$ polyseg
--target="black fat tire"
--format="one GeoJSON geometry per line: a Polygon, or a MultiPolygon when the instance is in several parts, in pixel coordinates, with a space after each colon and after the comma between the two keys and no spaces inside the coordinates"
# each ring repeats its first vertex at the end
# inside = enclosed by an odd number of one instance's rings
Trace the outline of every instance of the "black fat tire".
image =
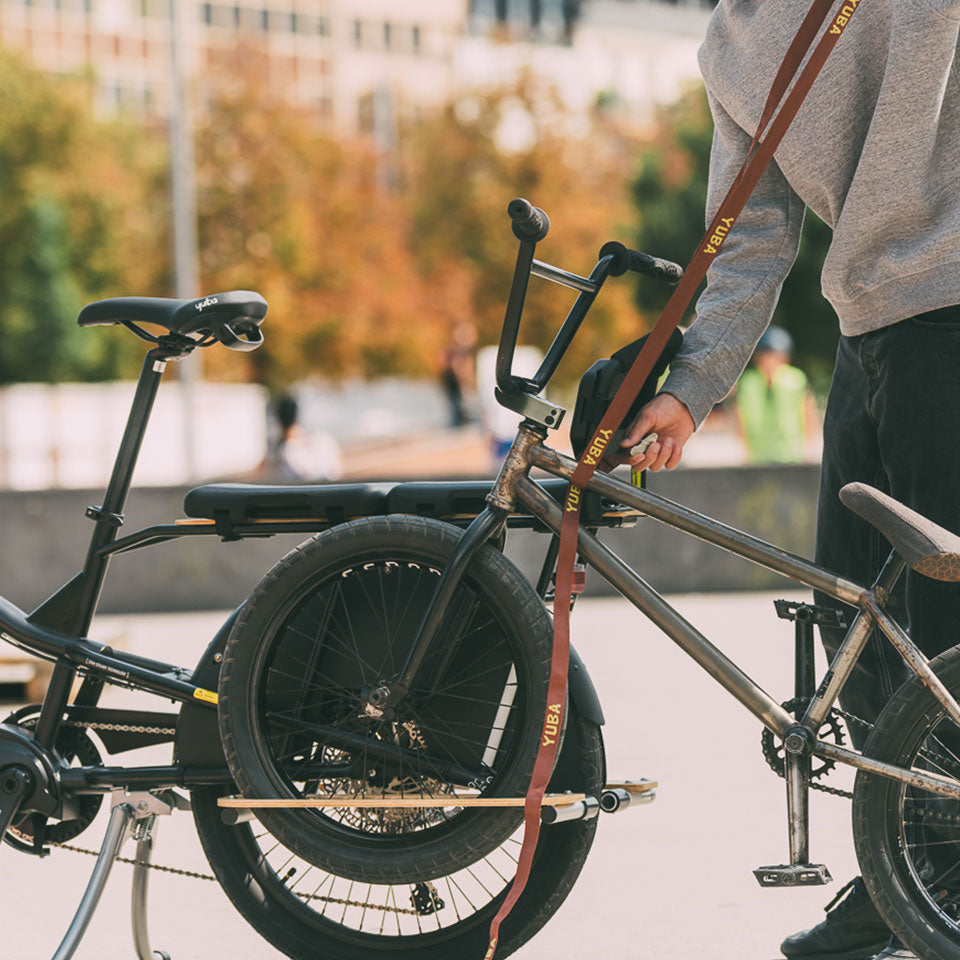
{"type": "MultiPolygon", "coordinates": [[[[488,945],[489,923],[506,890],[475,914],[441,931],[410,937],[379,936],[350,930],[303,903],[267,864],[253,835],[256,824],[224,825],[216,803],[220,788],[204,788],[192,792],[193,813],[200,841],[215,876],[234,905],[251,926],[274,947],[295,960],[363,960],[375,954],[395,960],[467,960],[482,957],[488,945]]],[[[541,929],[566,899],[581,871],[595,836],[596,819],[543,827],[526,889],[502,926],[495,960],[502,960],[516,951],[541,929]]],[[[605,780],[601,729],[571,710],[563,751],[578,751],[580,783],[565,781],[564,786],[598,797],[605,780]]]]}
{"type": "MultiPolygon", "coordinates": [[[[225,647],[219,687],[219,720],[225,755],[237,785],[245,797],[299,796],[279,772],[259,714],[258,698],[272,646],[291,610],[319,584],[332,582],[341,570],[392,557],[419,560],[442,569],[462,535],[458,527],[409,515],[358,519],[324,532],[292,550],[266,575],[243,607],[225,647]]],[[[315,810],[287,809],[258,811],[258,818],[275,837],[304,859],[337,876],[371,883],[397,883],[450,873],[497,847],[523,821],[521,808],[464,810],[447,823],[397,838],[343,832],[315,810]]],[[[518,676],[517,702],[523,706],[512,747],[491,790],[501,796],[524,796],[529,782],[544,715],[552,638],[551,621],[540,599],[515,567],[500,552],[485,544],[468,567],[466,583],[505,626],[515,653],[518,676]]]]}
{"type": "MultiPolygon", "coordinates": [[[[908,788],[896,781],[859,771],[856,777],[853,806],[853,830],[859,864],[869,892],[877,908],[897,936],[923,960],[960,960],[960,932],[954,924],[944,918],[923,891],[908,862],[901,836],[903,798],[908,788]]],[[[925,737],[945,716],[945,710],[918,678],[914,677],[903,684],[882,712],[864,749],[864,754],[871,758],[909,767],[925,737]]],[[[956,699],[960,694],[960,650],[960,646],[949,649],[931,661],[931,666],[956,699]]]]}

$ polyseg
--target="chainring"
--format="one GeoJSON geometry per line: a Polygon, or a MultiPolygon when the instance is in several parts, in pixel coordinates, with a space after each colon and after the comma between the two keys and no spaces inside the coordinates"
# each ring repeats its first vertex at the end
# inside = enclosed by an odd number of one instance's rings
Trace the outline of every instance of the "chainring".
{"type": "MultiPolygon", "coordinates": [[[[781,778],[785,777],[785,753],[782,741],[777,744],[774,734],[768,729],[764,728],[761,737],[762,751],[767,763],[781,778]]],[[[845,742],[843,730],[840,724],[840,716],[835,710],[831,710],[818,731],[817,739],[832,738],[835,745],[842,746],[845,742]]],[[[811,780],[818,780],[828,775],[836,766],[836,762],[830,759],[812,758],[810,776],[811,780]]],[[[783,703],[781,707],[793,714],[798,708],[805,707],[808,701],[801,698],[793,698],[783,703]]]]}
{"type": "MultiPolygon", "coordinates": [[[[80,835],[94,821],[103,801],[103,794],[78,795],[76,802],[80,812],[78,817],[67,820],[41,823],[40,846],[46,843],[64,843],[80,835]]],[[[67,763],[76,761],[85,766],[95,766],[103,764],[101,754],[87,732],[73,727],[66,726],[61,729],[61,737],[70,737],[71,743],[68,752],[61,755],[67,763]]],[[[35,824],[37,819],[31,813],[15,824],[4,838],[7,843],[24,852],[36,852],[35,824]]],[[[31,704],[18,709],[8,716],[4,722],[27,729],[35,727],[41,707],[37,704],[31,704]]]]}

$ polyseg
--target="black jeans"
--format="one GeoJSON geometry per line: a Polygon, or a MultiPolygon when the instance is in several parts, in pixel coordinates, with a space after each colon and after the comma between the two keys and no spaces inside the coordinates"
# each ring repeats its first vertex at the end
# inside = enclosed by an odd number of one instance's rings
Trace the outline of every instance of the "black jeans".
{"type": "MultiPolygon", "coordinates": [[[[866,587],[873,583],[892,548],[880,533],[841,504],[837,495],[842,486],[855,480],[872,485],[949,530],[960,533],[960,305],[917,316],[867,334],[841,339],[824,424],[824,448],[819,500],[816,559],[819,564],[866,587]]],[[[891,612],[929,658],[960,642],[960,584],[937,582],[909,569],[899,582],[891,612]]],[[[889,642],[875,630],[840,699],[844,709],[872,723],[910,672],[889,642]]],[[[832,658],[843,638],[843,630],[820,628],[827,655],[832,658]]],[[[851,731],[856,747],[862,747],[866,735],[854,727],[851,731]]],[[[838,602],[817,594],[816,603],[838,606],[838,602]]]]}

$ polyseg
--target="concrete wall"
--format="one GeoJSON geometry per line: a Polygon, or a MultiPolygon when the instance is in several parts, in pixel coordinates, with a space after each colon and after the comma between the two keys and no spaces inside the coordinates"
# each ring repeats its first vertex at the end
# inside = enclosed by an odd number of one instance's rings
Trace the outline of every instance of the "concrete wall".
{"type": "MultiPolygon", "coordinates": [[[[159,545],[116,557],[110,568],[101,608],[102,612],[123,612],[229,608],[239,603],[272,564],[304,537],[293,534],[261,540],[221,543],[214,537],[191,538],[159,545]]],[[[651,477],[652,490],[805,556],[812,556],[815,522],[818,467],[803,465],[787,467],[692,469],[651,477]]],[[[60,490],[34,492],[0,491],[0,593],[28,611],[80,569],[92,523],[82,515],[85,505],[100,503],[101,492],[60,490]]],[[[690,592],[776,588],[787,581],[650,519],[641,519],[633,529],[605,531],[601,538],[662,592],[690,592]]],[[[175,488],[134,489],[127,504],[125,533],[154,522],[166,522],[182,516],[183,490],[175,488]]],[[[527,531],[511,532],[507,552],[528,576],[536,577],[548,537],[527,531]]],[[[610,592],[595,573],[587,577],[589,592],[610,592]]]]}

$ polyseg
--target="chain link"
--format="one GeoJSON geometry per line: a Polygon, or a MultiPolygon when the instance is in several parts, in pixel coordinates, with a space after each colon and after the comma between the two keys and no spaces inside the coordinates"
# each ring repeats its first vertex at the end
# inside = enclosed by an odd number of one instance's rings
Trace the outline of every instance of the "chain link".
{"type": "MultiPolygon", "coordinates": [[[[304,899],[351,907],[410,915],[419,915],[418,910],[387,905],[373,904],[352,900],[315,894],[295,894],[304,899]]],[[[164,873],[200,880],[217,882],[217,878],[212,875],[124,857],[116,856],[116,862],[142,867],[164,873]]],[[[95,857],[100,856],[98,851],[66,843],[53,842],[48,846],[95,857]]]]}
{"type": "Polygon", "coordinates": [[[80,721],[65,720],[62,725],[79,728],[117,732],[137,733],[172,736],[176,734],[176,727],[158,727],[90,721],[86,722],[80,721]]]}
{"type": "MultiPolygon", "coordinates": [[[[416,909],[405,908],[383,904],[374,904],[348,899],[312,894],[295,894],[303,899],[309,901],[317,901],[341,906],[415,916],[421,915],[416,909]]],[[[87,722],[66,720],[65,725],[87,729],[120,732],[166,735],[175,735],[175,728],[154,727],[125,724],[104,723],[93,721],[87,722]]],[[[116,862],[142,867],[159,872],[199,880],[217,882],[217,878],[213,875],[125,857],[116,856],[116,862]]],[[[98,857],[100,852],[64,842],[48,842],[47,845],[68,851],[98,857]]],[[[12,828],[11,832],[19,833],[12,828]]]]}

